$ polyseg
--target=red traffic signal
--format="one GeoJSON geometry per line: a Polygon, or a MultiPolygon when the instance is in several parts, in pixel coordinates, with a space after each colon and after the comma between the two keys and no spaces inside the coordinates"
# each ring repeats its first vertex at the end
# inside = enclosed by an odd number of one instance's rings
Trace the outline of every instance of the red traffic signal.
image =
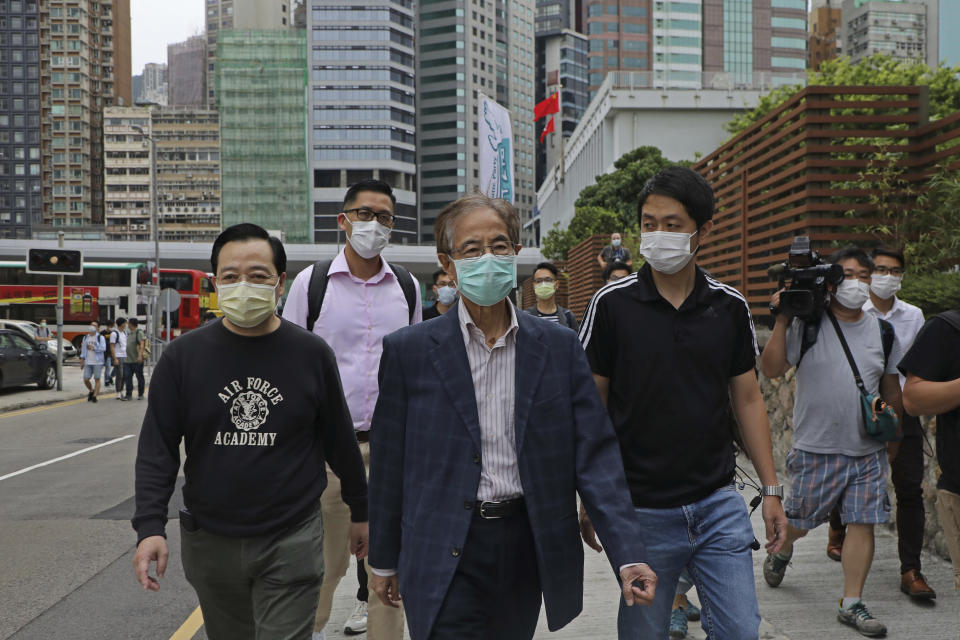
{"type": "Polygon", "coordinates": [[[77,275],[83,275],[83,262],[82,251],[78,250],[54,249],[28,249],[26,264],[26,273],[77,275]]]}

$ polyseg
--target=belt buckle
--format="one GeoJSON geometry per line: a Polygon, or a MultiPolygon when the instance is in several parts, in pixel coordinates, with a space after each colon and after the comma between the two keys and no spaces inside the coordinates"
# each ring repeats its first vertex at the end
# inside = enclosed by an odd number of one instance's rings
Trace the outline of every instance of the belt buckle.
{"type": "Polygon", "coordinates": [[[492,505],[499,505],[499,502],[482,501],[479,506],[479,513],[481,518],[486,519],[499,519],[504,516],[498,515],[486,515],[485,510],[485,506],[492,505]]]}

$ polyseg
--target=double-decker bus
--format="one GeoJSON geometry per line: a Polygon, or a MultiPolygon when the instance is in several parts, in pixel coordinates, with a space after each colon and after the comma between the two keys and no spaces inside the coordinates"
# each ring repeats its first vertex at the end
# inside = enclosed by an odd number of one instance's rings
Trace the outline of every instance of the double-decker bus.
{"type": "MultiPolygon", "coordinates": [[[[144,320],[148,311],[145,297],[140,294],[138,284],[151,281],[146,263],[123,263],[85,262],[83,274],[79,276],[66,276],[64,280],[64,337],[79,349],[90,322],[95,320],[103,324],[116,318],[136,316],[144,320]]],[[[56,276],[47,274],[26,274],[24,261],[2,261],[0,265],[0,318],[39,322],[44,318],[51,327],[56,325],[56,276]]],[[[217,309],[216,298],[209,276],[202,271],[174,269],[161,269],[161,287],[171,286],[181,293],[181,308],[171,316],[172,331],[164,331],[164,338],[172,338],[200,325],[204,312],[217,309]]]]}

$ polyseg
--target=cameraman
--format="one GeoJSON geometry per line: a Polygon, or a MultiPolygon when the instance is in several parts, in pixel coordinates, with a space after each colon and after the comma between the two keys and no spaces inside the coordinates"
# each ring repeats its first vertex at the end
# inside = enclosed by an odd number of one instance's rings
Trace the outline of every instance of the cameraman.
{"type": "MultiPolygon", "coordinates": [[[[869,636],[885,634],[887,628],[871,615],[860,598],[874,555],[874,524],[888,522],[890,507],[886,489],[888,458],[896,456],[896,442],[887,445],[866,435],[862,422],[860,393],[832,321],[820,311],[817,339],[802,356],[803,366],[797,368],[797,387],[793,418],[794,442],[785,462],[791,478],[791,491],[784,505],[789,522],[786,542],[779,553],[768,555],[764,565],[764,578],[772,588],[781,584],[796,541],[813,528],[827,522],[832,508],[839,504],[842,519],[847,527],[847,543],[843,548],[844,592],[837,615],[839,621],[869,636]]],[[[832,255],[829,262],[842,266],[844,279],[837,284],[827,283],[830,301],[828,311],[835,315],[869,393],[878,393],[901,416],[901,393],[896,366],[903,354],[896,338],[886,361],[878,318],[862,310],[869,297],[873,261],[859,248],[845,248],[832,255]]],[[[782,290],[772,295],[771,308],[776,315],[776,325],[761,357],[762,371],[770,378],[780,377],[800,361],[804,321],[777,313],[782,290]]]]}

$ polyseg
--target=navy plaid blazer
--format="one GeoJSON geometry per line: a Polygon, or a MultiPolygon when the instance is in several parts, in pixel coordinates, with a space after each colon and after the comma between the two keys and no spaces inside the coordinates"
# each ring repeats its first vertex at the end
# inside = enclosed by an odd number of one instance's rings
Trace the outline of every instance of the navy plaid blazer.
{"type": "MultiPolygon", "coordinates": [[[[456,306],[438,318],[401,329],[384,338],[379,375],[379,397],[372,420],[369,495],[370,544],[369,565],[379,569],[397,569],[411,637],[415,640],[427,639],[457,567],[474,511],[464,506],[475,501],[480,479],[480,429],[474,389],[456,306]]],[[[647,560],[625,478],[618,443],[577,335],[565,327],[517,312],[515,422],[519,472],[533,534],[549,629],[558,630],[582,611],[583,579],[583,546],[579,533],[576,495],[578,491],[614,568],[647,560]]]]}

